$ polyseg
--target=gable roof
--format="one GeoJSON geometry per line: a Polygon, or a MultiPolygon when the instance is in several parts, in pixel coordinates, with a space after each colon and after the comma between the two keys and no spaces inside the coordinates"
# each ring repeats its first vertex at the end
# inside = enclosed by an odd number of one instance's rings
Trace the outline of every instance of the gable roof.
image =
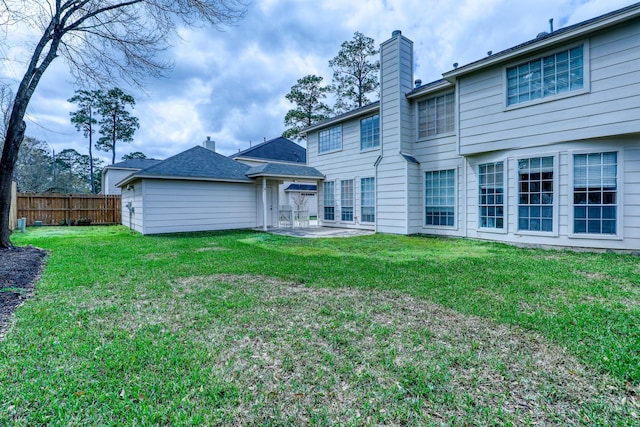
{"type": "Polygon", "coordinates": [[[307,166],[276,163],[267,163],[262,165],[251,167],[246,174],[249,177],[256,177],[260,176],[292,178],[301,178],[324,179],[324,175],[315,168],[307,166]]]}
{"type": "Polygon", "coordinates": [[[141,170],[159,163],[163,160],[153,159],[128,159],[111,165],[105,166],[104,169],[116,169],[137,170],[141,170]]]}
{"type": "Polygon", "coordinates": [[[605,14],[582,22],[559,29],[550,33],[542,33],[537,37],[533,39],[463,66],[447,72],[443,74],[444,78],[450,81],[454,81],[456,77],[493,65],[505,62],[511,60],[515,57],[553,46],[563,42],[590,34],[600,29],[609,27],[640,16],[640,3],[636,3],[631,5],[605,14]]]}
{"type": "Polygon", "coordinates": [[[254,182],[246,176],[250,167],[218,153],[200,146],[196,146],[158,163],[130,175],[115,185],[121,187],[136,179],[145,178],[164,178],[217,181],[246,182],[254,182]]]}
{"type": "Polygon", "coordinates": [[[277,161],[296,163],[306,163],[306,149],[292,141],[283,137],[278,137],[259,144],[250,148],[229,156],[234,159],[243,158],[277,161]]]}

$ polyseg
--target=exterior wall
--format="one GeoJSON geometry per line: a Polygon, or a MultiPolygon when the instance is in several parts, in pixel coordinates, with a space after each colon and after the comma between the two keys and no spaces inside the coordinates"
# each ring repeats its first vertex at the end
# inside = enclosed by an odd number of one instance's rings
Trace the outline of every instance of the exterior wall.
{"type": "Polygon", "coordinates": [[[401,34],[397,34],[381,45],[381,89],[380,112],[382,156],[377,173],[377,231],[388,233],[407,234],[409,230],[409,190],[407,161],[401,156],[399,152],[411,152],[414,135],[414,123],[411,105],[404,95],[413,88],[413,43],[401,34]]]}
{"type": "MultiPolygon", "coordinates": [[[[278,227],[278,212],[279,198],[278,181],[267,179],[267,210],[268,208],[267,217],[267,227],[278,227]]],[[[262,227],[264,224],[264,216],[262,190],[262,182],[264,178],[261,178],[256,181],[254,193],[254,197],[256,201],[254,210],[256,219],[254,226],[262,227]]]]}
{"type": "Polygon", "coordinates": [[[143,225],[143,215],[144,211],[143,196],[143,181],[138,180],[132,183],[127,187],[130,189],[124,189],[122,192],[121,206],[122,204],[122,216],[121,223],[129,228],[144,234],[143,225]]]}
{"type": "Polygon", "coordinates": [[[133,170],[113,169],[109,168],[104,171],[102,180],[102,194],[112,195],[117,195],[121,194],[121,189],[115,186],[115,184],[121,181],[128,176],[137,171],[133,170]]]}
{"type": "Polygon", "coordinates": [[[585,91],[545,101],[506,107],[505,68],[545,55],[554,51],[545,50],[531,56],[469,76],[464,76],[459,80],[460,112],[460,154],[467,155],[512,148],[550,145],[561,142],[633,133],[640,129],[640,39],[640,21],[635,21],[621,25],[587,39],[577,39],[573,45],[567,42],[557,47],[561,50],[584,42],[585,64],[585,91]]]}
{"type": "MultiPolygon", "coordinates": [[[[255,184],[195,181],[161,180],[143,179],[144,192],[143,217],[143,234],[153,234],[177,232],[253,228],[257,225],[256,210],[256,188],[255,184]]],[[[123,224],[128,225],[123,218],[123,224]]],[[[123,198],[123,207],[126,203],[123,198]]]]}
{"type": "Polygon", "coordinates": [[[537,147],[484,154],[467,158],[466,166],[467,182],[466,202],[467,208],[467,237],[532,245],[549,245],[594,248],[625,249],[640,249],[640,190],[637,184],[640,182],[640,171],[637,166],[640,162],[640,134],[630,137],[621,137],[568,143],[549,147],[537,147]],[[618,151],[618,235],[573,234],[573,195],[572,158],[574,153],[618,151]],[[517,162],[519,158],[539,157],[552,155],[558,164],[554,170],[554,219],[553,232],[518,231],[518,191],[517,162]],[[490,230],[478,228],[478,164],[496,161],[505,161],[505,169],[506,227],[502,230],[490,230]]]}
{"type": "Polygon", "coordinates": [[[325,182],[330,181],[335,182],[335,203],[336,221],[325,221],[323,217],[324,195],[322,183],[318,183],[317,201],[318,223],[324,226],[332,227],[362,228],[373,229],[374,223],[360,223],[360,178],[375,177],[375,168],[374,164],[381,152],[380,147],[366,150],[360,150],[360,119],[368,117],[376,113],[369,113],[342,123],[342,150],[326,153],[318,154],[318,132],[311,132],[307,138],[307,155],[309,159],[309,164],[322,172],[325,176],[325,182]],[[340,180],[354,179],[354,221],[345,222],[340,219],[340,180]]]}

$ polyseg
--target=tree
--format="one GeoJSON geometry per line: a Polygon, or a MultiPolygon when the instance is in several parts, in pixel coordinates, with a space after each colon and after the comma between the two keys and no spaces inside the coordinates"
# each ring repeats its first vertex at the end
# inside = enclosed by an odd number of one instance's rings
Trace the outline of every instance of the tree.
{"type": "Polygon", "coordinates": [[[113,88],[103,95],[99,97],[98,108],[101,118],[98,122],[100,126],[99,133],[102,135],[97,142],[96,146],[99,150],[107,152],[112,151],[112,160],[111,164],[115,164],[116,154],[116,146],[117,142],[131,142],[136,131],[139,127],[139,123],[138,118],[134,116],[127,110],[127,106],[133,107],[136,104],[134,98],[124,92],[119,88],[113,88]]]}
{"type": "Polygon", "coordinates": [[[67,101],[78,104],[78,110],[70,113],[71,121],[75,126],[78,131],[82,131],[85,138],[89,139],[89,149],[90,175],[91,191],[94,195],[96,192],[94,180],[94,170],[92,150],[93,146],[93,140],[94,126],[97,122],[95,115],[98,102],[102,96],[102,92],[98,90],[77,90],[75,95],[67,101]]]}
{"type": "Polygon", "coordinates": [[[99,167],[102,162],[100,159],[92,159],[87,155],[80,154],[74,149],[66,149],[55,155],[53,160],[54,176],[50,191],[60,193],[87,193],[91,191],[92,185],[95,189],[95,183],[92,181],[90,165],[94,164],[99,167]]]}
{"type": "Polygon", "coordinates": [[[52,165],[52,150],[46,142],[27,136],[24,140],[15,167],[13,177],[20,192],[50,192],[53,180],[52,165]]]}
{"type": "Polygon", "coordinates": [[[116,78],[140,85],[145,78],[165,75],[171,68],[171,63],[161,59],[159,54],[167,50],[180,24],[192,26],[201,20],[219,28],[224,24],[235,22],[245,14],[246,6],[239,0],[49,0],[3,0],[0,4],[0,14],[5,35],[17,34],[21,31],[12,31],[11,26],[28,26],[39,31],[40,35],[34,45],[26,47],[31,52],[22,78],[17,87],[5,135],[5,141],[0,159],[0,248],[10,248],[9,214],[12,176],[26,129],[25,114],[34,93],[44,73],[58,56],[63,56],[70,66],[71,73],[79,83],[111,84],[116,78]]]}
{"type": "Polygon", "coordinates": [[[379,58],[372,62],[370,58],[380,53],[375,47],[374,39],[368,37],[359,32],[355,32],[352,40],[343,42],[337,56],[328,62],[333,71],[333,85],[337,100],[334,109],[338,113],[361,107],[371,102],[367,95],[377,91],[379,86],[379,75],[380,65],[379,58]]]}
{"type": "Polygon", "coordinates": [[[296,105],[296,108],[288,111],[285,117],[284,122],[288,129],[283,133],[283,137],[297,139],[302,139],[300,132],[306,127],[323,120],[329,117],[331,110],[329,106],[322,102],[331,89],[321,85],[323,78],[315,75],[309,75],[297,80],[297,83],[292,87],[290,92],[285,96],[287,100],[296,105]]]}
{"type": "Polygon", "coordinates": [[[147,159],[147,157],[144,153],[137,151],[122,156],[121,160],[141,159],[147,159]]]}

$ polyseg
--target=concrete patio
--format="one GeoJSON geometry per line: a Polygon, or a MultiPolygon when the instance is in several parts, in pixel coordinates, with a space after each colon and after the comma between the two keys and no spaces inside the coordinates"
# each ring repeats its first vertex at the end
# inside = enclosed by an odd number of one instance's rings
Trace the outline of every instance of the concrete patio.
{"type": "Polygon", "coordinates": [[[375,232],[371,230],[352,229],[331,227],[311,226],[310,227],[290,228],[270,228],[267,232],[274,234],[305,238],[325,238],[352,237],[374,234],[375,232]]]}

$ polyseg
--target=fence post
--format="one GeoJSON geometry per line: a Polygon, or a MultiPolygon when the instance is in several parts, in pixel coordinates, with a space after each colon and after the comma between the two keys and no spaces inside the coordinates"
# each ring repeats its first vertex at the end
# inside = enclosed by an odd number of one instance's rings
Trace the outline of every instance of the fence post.
{"type": "Polygon", "coordinates": [[[14,230],[17,226],[17,220],[18,216],[17,211],[17,186],[15,182],[12,182],[11,189],[10,209],[9,214],[9,230],[14,230]]]}

